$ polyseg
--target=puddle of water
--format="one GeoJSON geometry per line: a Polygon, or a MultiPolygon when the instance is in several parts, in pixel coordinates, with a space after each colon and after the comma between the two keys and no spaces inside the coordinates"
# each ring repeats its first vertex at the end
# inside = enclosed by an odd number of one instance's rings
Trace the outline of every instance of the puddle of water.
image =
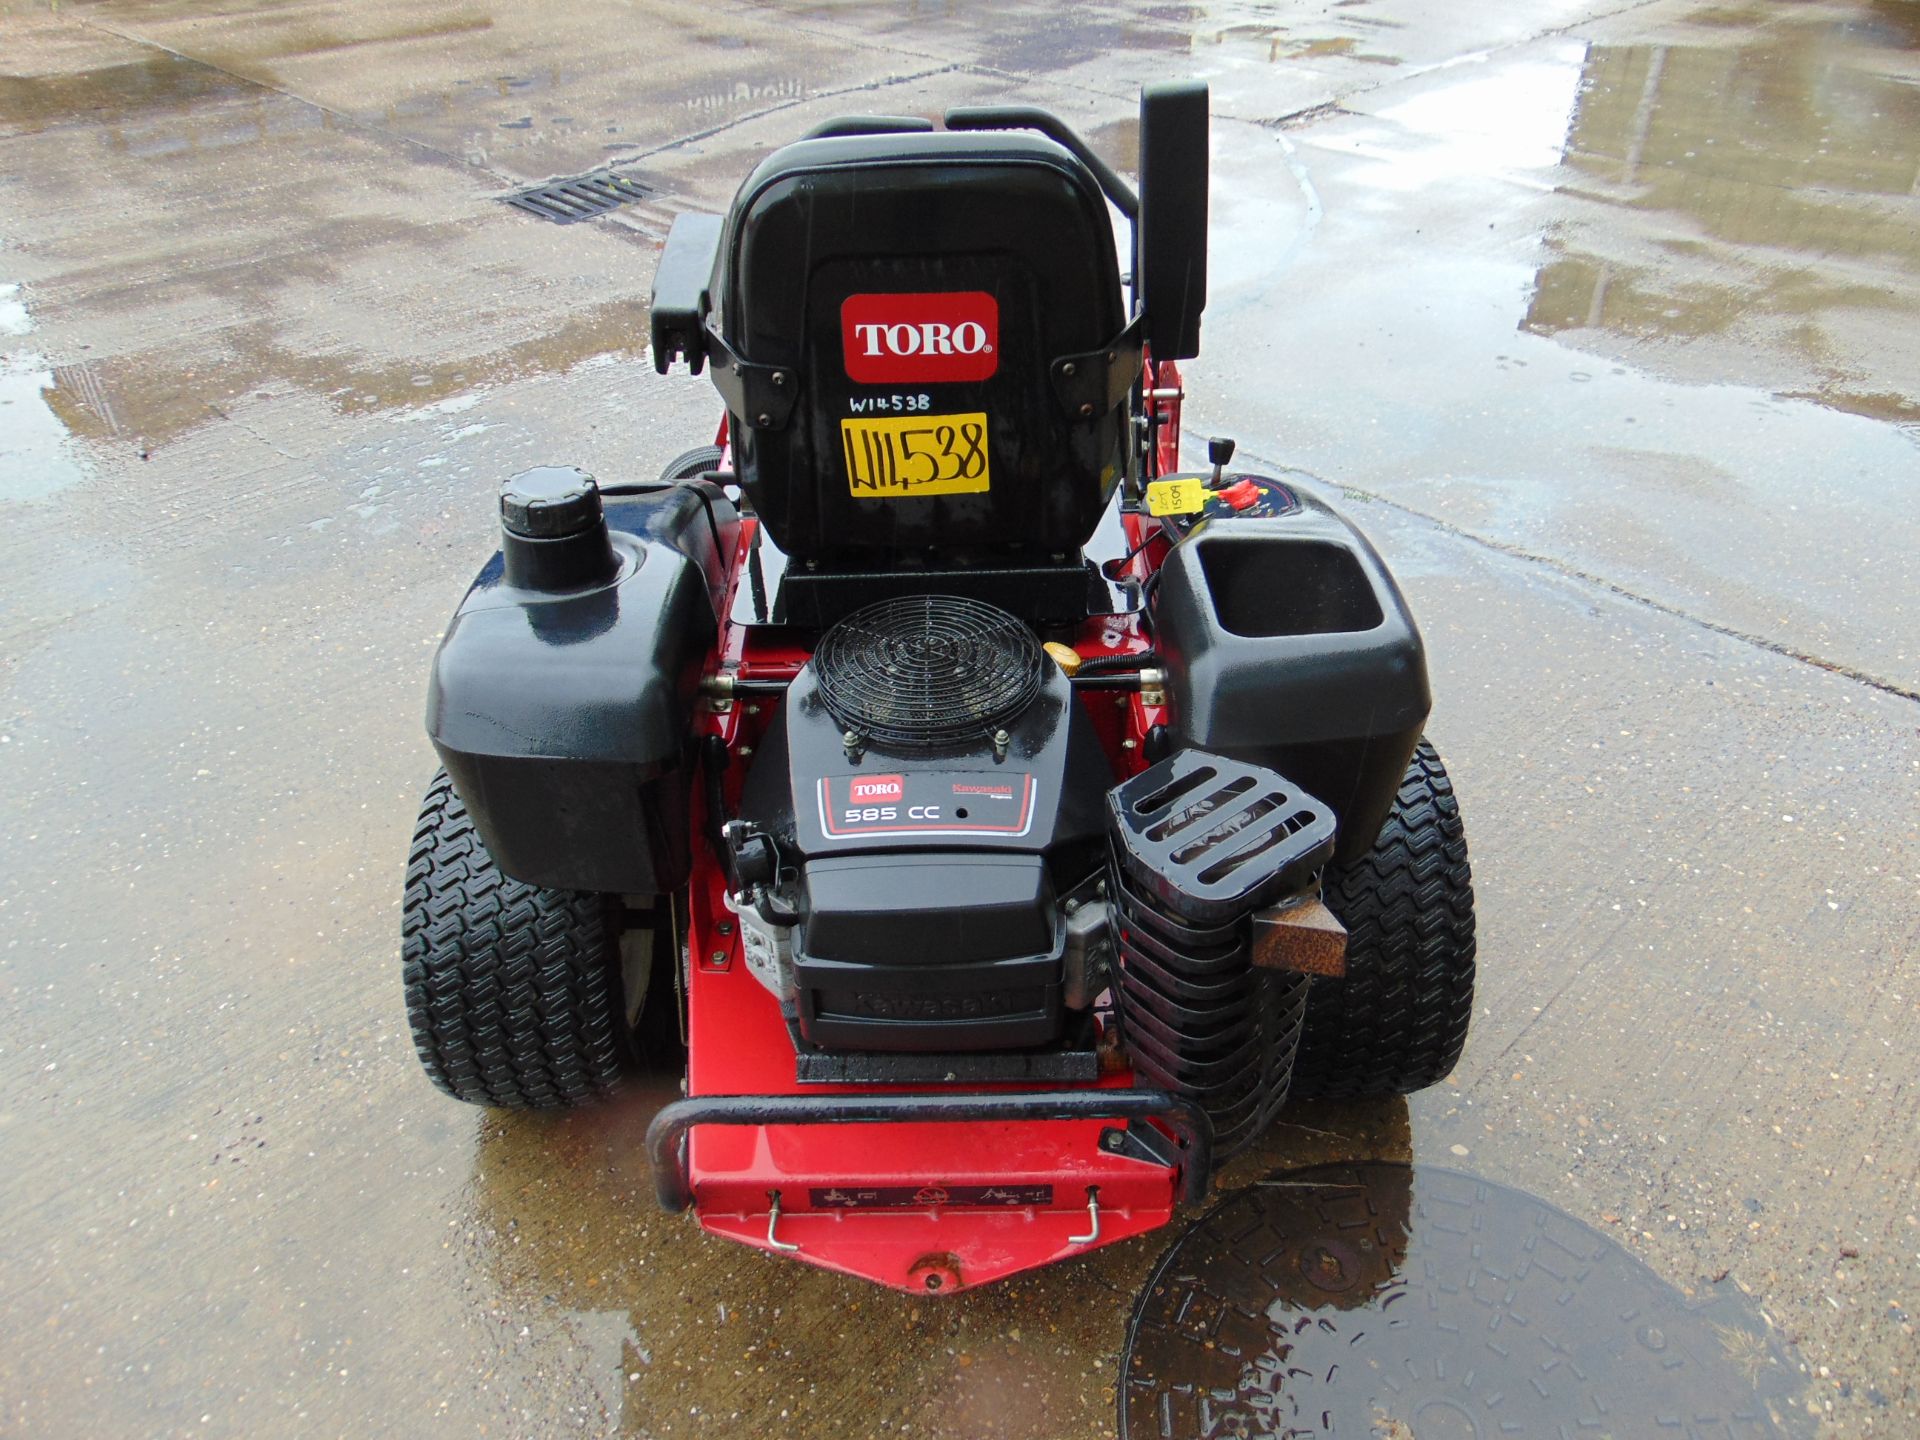
{"type": "Polygon", "coordinates": [[[186,365],[146,352],[95,360],[51,371],[42,404],[65,430],[88,440],[132,439],[151,452],[225,416],[235,405],[284,396],[290,388],[322,397],[338,415],[357,416],[427,407],[495,385],[540,375],[565,374],[584,364],[636,361],[645,356],[646,334],[633,323],[634,305],[620,300],[572,313],[548,333],[483,354],[370,364],[354,353],[299,351],[288,345],[267,324],[223,331],[227,353],[215,372],[185,356],[186,365]]]}
{"type": "Polygon", "coordinates": [[[0,75],[0,133],[28,133],[57,125],[82,124],[121,125],[158,114],[179,114],[195,106],[255,93],[258,87],[221,70],[157,50],[134,61],[87,70],[31,75],[0,75]]]}
{"type": "MultiPolygon", "coordinates": [[[[23,347],[0,349],[0,502],[40,501],[85,478],[87,472],[74,452],[71,437],[47,399],[56,386],[53,370],[41,356],[23,347]]],[[[0,340],[29,335],[33,329],[20,285],[0,282],[0,340]]]]}
{"type": "Polygon", "coordinates": [[[260,67],[279,60],[423,41],[452,41],[459,37],[493,29],[491,16],[464,9],[417,20],[403,19],[397,24],[382,25],[375,16],[358,16],[360,24],[352,34],[312,23],[311,11],[291,8],[278,17],[271,11],[249,13],[245,29],[246,47],[209,52],[226,67],[245,73],[248,67],[260,67]]]}
{"type": "Polygon", "coordinates": [[[1368,42],[1354,35],[1299,36],[1284,27],[1255,21],[1197,31],[1194,37],[1196,44],[1225,47],[1244,55],[1258,56],[1263,49],[1266,64],[1323,59],[1339,59],[1396,67],[1402,63],[1401,57],[1362,47],[1368,42]]]}
{"type": "Polygon", "coordinates": [[[1602,330],[1632,341],[1727,339],[1751,348],[1755,339],[1788,351],[1813,381],[1786,392],[1870,417],[1909,422],[1920,418],[1920,393],[1907,336],[1916,320],[1909,279],[1920,267],[1920,231],[1911,202],[1920,180],[1920,90],[1907,59],[1920,45],[1920,13],[1910,6],[1879,4],[1803,17],[1708,9],[1689,17],[1702,31],[1738,33],[1737,43],[1595,45],[1586,54],[1566,145],[1567,193],[1602,203],[1600,215],[1579,215],[1549,242],[1524,325],[1537,334],[1602,330]],[[1904,373],[1910,378],[1893,388],[1862,377],[1904,373]]]}
{"type": "Polygon", "coordinates": [[[40,501],[85,478],[87,471],[73,454],[71,438],[47,402],[47,393],[54,388],[54,376],[41,357],[29,352],[0,357],[0,502],[40,501]]]}
{"type": "MultiPolygon", "coordinates": [[[[1296,153],[1270,155],[1275,139],[1218,132],[1208,354],[1270,358],[1271,370],[1250,384],[1228,368],[1195,369],[1195,428],[1235,429],[1268,458],[1395,500],[1505,545],[1560,562],[1718,623],[1907,684],[1912,677],[1909,495],[1920,388],[1915,265],[1862,253],[1858,228],[1830,252],[1718,236],[1679,211],[1640,208],[1632,191],[1577,164],[1581,145],[1629,160],[1629,145],[1597,139],[1593,67],[1611,62],[1578,39],[1554,39],[1408,77],[1308,126],[1276,132],[1296,153]],[[1299,182],[1294,214],[1267,202],[1286,159],[1299,182]]],[[[1818,142],[1742,182],[1760,207],[1800,204],[1911,218],[1913,174],[1867,153],[1799,166],[1818,142]],[[1872,187],[1855,195],[1789,189],[1796,169],[1872,187]]],[[[1774,96],[1739,68],[1739,32],[1678,30],[1730,68],[1689,77],[1699,107],[1762,105],[1861,108],[1843,97],[1875,57],[1835,26],[1835,63],[1790,75],[1818,98],[1774,96]]],[[[1920,148],[1918,87],[1896,107],[1858,117],[1869,135],[1897,116],[1907,132],[1886,154],[1920,148]]],[[[1667,137],[1638,153],[1717,165],[1719,148],[1667,137]]],[[[1834,7],[1819,15],[1861,15],[1870,7],[1834,7]]]]}
{"type": "Polygon", "coordinates": [[[23,135],[76,124],[98,128],[107,151],[148,159],[194,151],[220,150],[329,128],[336,122],[324,109],[197,61],[159,51],[138,60],[89,70],[26,76],[0,76],[0,135],[23,135]]]}
{"type": "Polygon", "coordinates": [[[1123,1363],[1121,1437],[1372,1436],[1379,1440],[1473,1440],[1517,1433],[1649,1435],[1674,1429],[1752,1440],[1810,1433],[1793,1397],[1805,1374],[1749,1300],[1733,1290],[1697,1307],[1605,1235],[1525,1193],[1445,1169],[1375,1162],[1283,1171],[1224,1200],[1176,1242],[1147,1283],[1131,1322],[1123,1363]]]}
{"type": "Polygon", "coordinates": [[[1501,174],[1523,179],[1527,172],[1548,172],[1560,162],[1579,83],[1583,45],[1568,41],[1543,53],[1539,59],[1507,64],[1477,76],[1463,66],[1448,83],[1417,90],[1406,99],[1376,111],[1374,119],[1395,128],[1390,138],[1369,127],[1325,140],[1326,148],[1345,151],[1372,162],[1353,177],[1373,190],[1396,193],[1416,191],[1456,178],[1472,179],[1501,174]]]}
{"type": "Polygon", "coordinates": [[[33,327],[27,312],[20,285],[0,283],[0,337],[26,335],[33,327]]]}

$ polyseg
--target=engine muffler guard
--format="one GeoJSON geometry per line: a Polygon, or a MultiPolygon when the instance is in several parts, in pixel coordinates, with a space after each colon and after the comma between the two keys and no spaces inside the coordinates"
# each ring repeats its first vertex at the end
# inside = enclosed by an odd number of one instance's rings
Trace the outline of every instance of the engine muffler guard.
{"type": "Polygon", "coordinates": [[[1167,1224],[1179,1202],[1203,1196],[1211,1165],[1211,1127],[1199,1107],[1160,1092],[1137,1090],[1124,1070],[1081,1087],[948,1089],[799,1083],[791,1037],[774,996],[747,970],[717,881],[701,887],[697,876],[690,923],[687,1098],[663,1108],[649,1129],[649,1148],[660,1202],[669,1210],[690,1208],[704,1230],[782,1256],[919,1295],[968,1288],[1090,1251],[1167,1224]]]}

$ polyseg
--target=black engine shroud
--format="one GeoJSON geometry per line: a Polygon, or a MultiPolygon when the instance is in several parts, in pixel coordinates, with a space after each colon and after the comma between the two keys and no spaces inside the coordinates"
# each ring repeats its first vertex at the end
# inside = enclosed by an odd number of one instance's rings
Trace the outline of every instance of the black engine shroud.
{"type": "Polygon", "coordinates": [[[791,918],[791,1006],[803,1040],[827,1049],[953,1052],[1047,1045],[1061,1036],[1063,964],[1067,935],[1061,898],[1104,865],[1103,802],[1112,774],[1093,727],[1063,674],[1048,661],[1038,672],[1038,693],[1022,712],[972,741],[935,747],[867,743],[831,712],[812,665],[794,680],[754,759],[743,790],[739,820],[772,839],[781,858],[774,900],[791,918]]]}

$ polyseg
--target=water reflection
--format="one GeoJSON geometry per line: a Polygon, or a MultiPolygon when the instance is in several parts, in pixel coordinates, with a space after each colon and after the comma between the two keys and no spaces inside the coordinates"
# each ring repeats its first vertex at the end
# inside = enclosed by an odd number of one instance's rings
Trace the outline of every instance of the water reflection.
{"type": "MultiPolygon", "coordinates": [[[[1050,1437],[1108,1432],[1112,1424],[1114,1357],[1124,1312],[1171,1236],[1168,1230],[1094,1252],[1089,1257],[934,1301],[905,1296],[706,1236],[689,1219],[663,1215],[654,1205],[642,1140],[649,1116],[676,1090],[665,1080],[605,1106],[561,1116],[490,1115],[482,1127],[473,1188],[473,1227],[487,1279],[487,1312],[512,1326],[571,1336],[612,1428],[647,1437],[712,1433],[712,1421],[748,1416],[779,1433],[805,1436],[880,1433],[881,1421],[916,1434],[1050,1437]]],[[[1293,1106],[1258,1148],[1236,1162],[1222,1183],[1245,1184],[1272,1169],[1364,1156],[1406,1159],[1411,1144],[1407,1104],[1396,1101],[1293,1106]]]]}
{"type": "Polygon", "coordinates": [[[47,498],[84,477],[85,472],[71,450],[71,439],[48,404],[46,395],[54,386],[53,373],[40,356],[30,353],[0,356],[0,501],[33,501],[47,498]]]}
{"type": "Polygon", "coordinates": [[[1342,59],[1387,66],[1398,66],[1403,62],[1398,55],[1362,48],[1368,41],[1351,34],[1337,35],[1302,36],[1292,33],[1287,27],[1262,20],[1245,22],[1195,31],[1195,44],[1232,47],[1258,54],[1263,49],[1266,63],[1273,64],[1291,60],[1342,59]]]}
{"type": "Polygon", "coordinates": [[[0,282],[0,502],[40,501],[85,478],[86,471],[73,451],[70,436],[49,402],[56,385],[53,369],[41,355],[26,347],[25,339],[34,329],[20,285],[0,282]]]}
{"type": "Polygon", "coordinates": [[[1733,1289],[1696,1308],[1613,1241],[1534,1197],[1457,1172],[1391,1163],[1364,1163],[1282,1171],[1226,1200],[1181,1239],[1150,1280],[1131,1328],[1124,1365],[1123,1436],[1382,1436],[1402,1440],[1472,1440],[1496,1435],[1708,1433],[1756,1439],[1801,1434],[1807,1418],[1792,1401],[1804,1374],[1748,1300],[1733,1289]]]}
{"type": "Polygon", "coordinates": [[[218,418],[222,410],[244,399],[282,391],[288,385],[323,397],[338,414],[354,416],[425,406],[496,384],[543,375],[565,374],[583,365],[638,360],[647,342],[631,301],[619,300],[581,307],[551,325],[542,333],[484,354],[377,364],[351,353],[304,351],[287,344],[270,324],[240,325],[222,333],[229,351],[218,369],[146,354],[109,357],[51,371],[44,405],[75,435],[93,440],[126,436],[154,449],[218,418]]]}
{"type": "Polygon", "coordinates": [[[0,134],[29,134],[60,125],[88,124],[112,127],[139,122],[157,115],[173,116],[197,105],[257,93],[259,87],[224,71],[162,50],[131,61],[86,70],[0,76],[0,134]]]}
{"type": "Polygon", "coordinates": [[[1594,46],[1587,50],[1563,163],[1576,175],[1565,191],[1606,205],[1610,214],[1589,225],[1577,218],[1551,236],[1524,324],[1536,334],[1595,328],[1628,337],[1694,339],[1767,327],[1821,378],[1809,398],[1879,418],[1920,419],[1920,392],[1911,380],[1896,392],[1857,383],[1858,374],[1903,373],[1901,332],[1913,323],[1910,273],[1920,268],[1920,232],[1912,201],[1920,178],[1920,96],[1908,58],[1920,43],[1920,10],[1883,2],[1848,12],[1789,16],[1740,32],[1738,43],[1712,43],[1719,24],[1752,24],[1751,13],[1696,12],[1704,43],[1594,46]],[[1887,309],[1907,311],[1898,324],[1887,324],[1887,309]]]}

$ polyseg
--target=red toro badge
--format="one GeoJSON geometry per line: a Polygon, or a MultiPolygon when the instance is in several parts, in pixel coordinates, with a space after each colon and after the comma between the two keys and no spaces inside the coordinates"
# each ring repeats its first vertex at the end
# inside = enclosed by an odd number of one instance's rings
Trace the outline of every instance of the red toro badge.
{"type": "Polygon", "coordinates": [[[843,351],[848,378],[860,384],[967,382],[987,379],[996,372],[998,360],[998,305],[994,297],[984,291],[850,295],[842,304],[843,351]]]}
{"type": "Polygon", "coordinates": [[[903,776],[895,774],[853,778],[849,781],[850,801],[856,805],[900,801],[904,796],[905,784],[903,776]]]}

